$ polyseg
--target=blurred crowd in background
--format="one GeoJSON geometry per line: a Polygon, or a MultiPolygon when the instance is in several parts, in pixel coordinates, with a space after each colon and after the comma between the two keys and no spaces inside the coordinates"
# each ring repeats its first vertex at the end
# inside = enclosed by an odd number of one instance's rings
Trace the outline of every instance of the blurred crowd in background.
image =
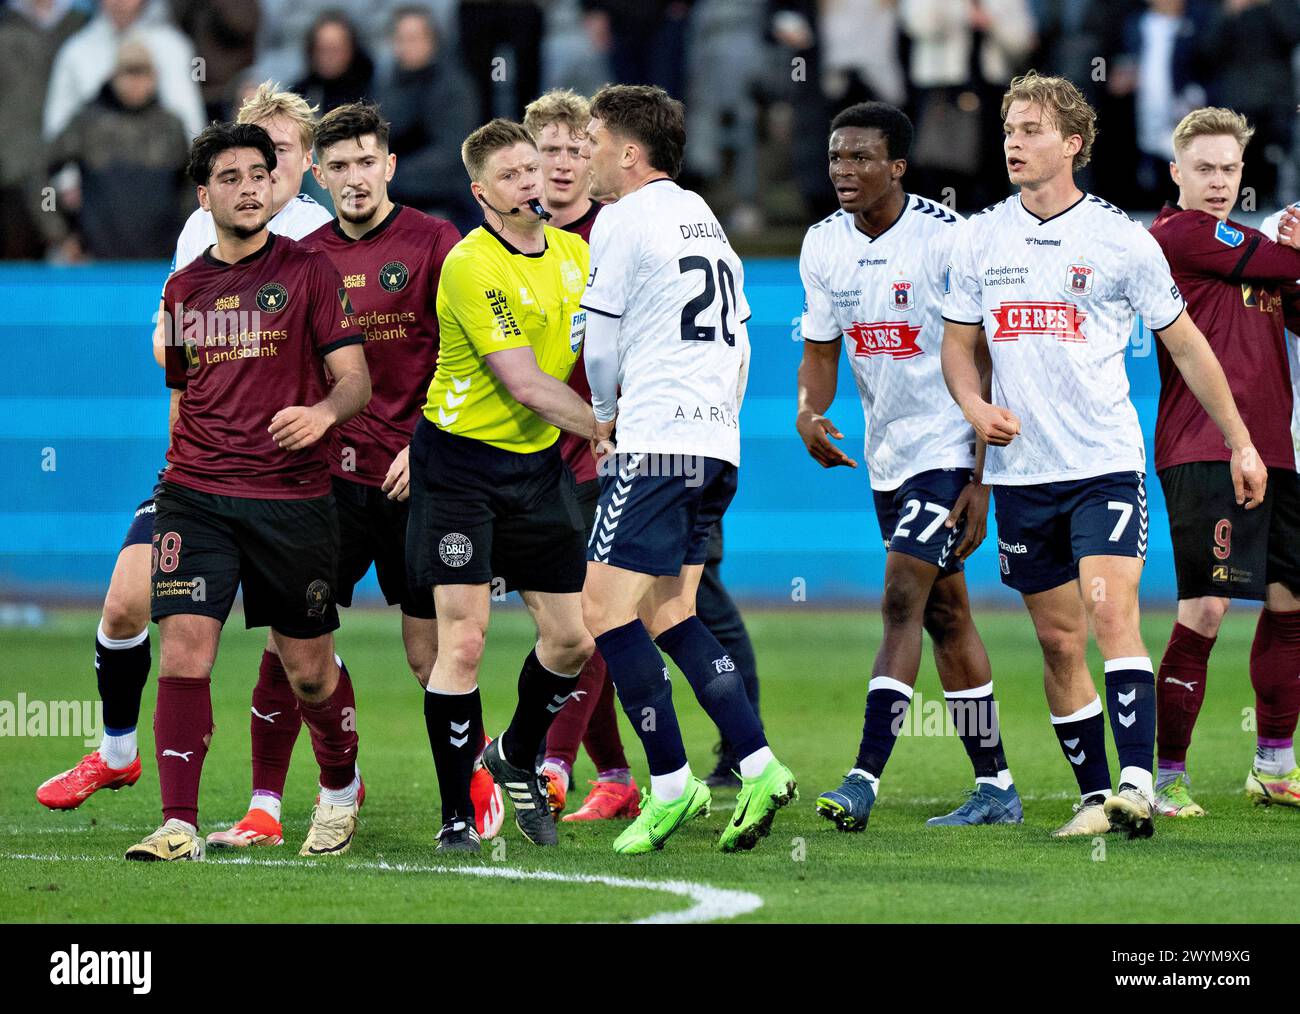
{"type": "Polygon", "coordinates": [[[1296,113],[1300,75],[1300,0],[432,0],[426,4],[398,0],[1,0],[0,25],[0,257],[11,259],[168,259],[196,196],[184,173],[188,142],[210,119],[230,119],[256,83],[270,78],[302,94],[322,111],[362,98],[380,102],[400,167],[391,189],[394,199],[471,227],[476,221],[458,149],[466,133],[495,114],[519,118],[526,103],[548,88],[564,85],[588,94],[606,82],[659,84],[688,104],[687,184],[705,192],[737,239],[762,252],[794,253],[806,223],[836,207],[826,176],[825,136],[832,113],[858,100],[881,99],[904,107],[917,127],[906,187],[970,213],[1008,194],[1001,150],[999,99],[1010,77],[1030,67],[1074,79],[1099,111],[1099,139],[1081,185],[1130,210],[1152,209],[1174,194],[1167,173],[1173,127],[1187,110],[1208,103],[1244,112],[1257,129],[1248,154],[1243,196],[1264,212],[1299,197],[1296,113]]]}

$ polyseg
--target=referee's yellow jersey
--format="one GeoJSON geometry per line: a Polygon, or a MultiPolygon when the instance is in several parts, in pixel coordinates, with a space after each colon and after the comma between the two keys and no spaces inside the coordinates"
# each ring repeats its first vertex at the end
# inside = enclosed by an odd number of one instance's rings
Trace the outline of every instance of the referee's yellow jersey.
{"type": "Polygon", "coordinates": [[[429,387],[423,415],[442,430],[520,454],[543,450],[554,444],[560,431],[517,402],[484,360],[492,352],[531,346],[542,371],[566,382],[579,354],[586,327],[586,313],[580,306],[589,268],[589,246],[580,236],[544,225],[546,248],[541,254],[523,254],[483,226],[470,231],[448,254],[442,267],[436,302],[440,335],[437,369],[429,387]]]}

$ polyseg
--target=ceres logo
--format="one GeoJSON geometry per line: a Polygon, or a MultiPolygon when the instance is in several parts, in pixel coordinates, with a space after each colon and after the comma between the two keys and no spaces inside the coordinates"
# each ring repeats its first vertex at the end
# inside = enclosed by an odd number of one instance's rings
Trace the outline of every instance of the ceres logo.
{"type": "Polygon", "coordinates": [[[855,323],[844,332],[854,342],[853,355],[861,357],[887,355],[896,360],[913,358],[924,353],[917,343],[922,329],[904,322],[855,323]]]}
{"type": "Polygon", "coordinates": [[[992,311],[998,327],[991,339],[996,342],[1014,341],[1027,337],[1049,337],[1065,342],[1086,342],[1087,338],[1081,329],[1088,316],[1072,303],[1059,302],[1016,302],[1002,304],[992,311]]]}

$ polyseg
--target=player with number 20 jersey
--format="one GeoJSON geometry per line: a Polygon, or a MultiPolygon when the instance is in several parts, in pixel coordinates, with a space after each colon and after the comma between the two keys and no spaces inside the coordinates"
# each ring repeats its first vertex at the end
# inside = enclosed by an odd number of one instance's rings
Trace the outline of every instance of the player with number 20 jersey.
{"type": "Polygon", "coordinates": [[[736,664],[695,614],[695,598],[706,558],[708,533],[735,495],[739,457],[738,418],[749,352],[742,267],[716,218],[701,198],[675,184],[685,142],[683,107],[658,87],[611,85],[593,97],[584,151],[590,152],[592,198],[611,203],[597,219],[591,235],[591,270],[581,306],[588,312],[585,357],[600,443],[612,437],[617,416],[617,454],[604,460],[598,518],[589,545],[583,611],[624,707],[647,750],[652,788],[639,817],[614,843],[616,853],[635,854],[656,850],[687,821],[710,810],[709,788],[690,771],[672,703],[671,683],[659,649],[671,656],[738,757],[742,784],[735,813],[718,842],[723,851],[751,850],[768,832],[777,809],[794,799],[794,775],[773,756],[736,664]]]}

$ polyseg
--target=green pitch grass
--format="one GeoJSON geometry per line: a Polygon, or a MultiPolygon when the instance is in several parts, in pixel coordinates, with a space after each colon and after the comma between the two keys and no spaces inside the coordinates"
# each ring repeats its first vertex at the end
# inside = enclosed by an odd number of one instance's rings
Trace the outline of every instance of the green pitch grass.
{"type": "MultiPolygon", "coordinates": [[[[972,777],[958,738],[933,734],[900,739],[867,832],[843,835],[814,814],[817,793],[836,786],[855,756],[868,668],[880,633],[875,614],[805,610],[747,614],[763,681],[763,714],[774,748],[800,778],[801,798],[777,818],[772,835],[751,854],[721,855],[714,846],[735,795],[716,791],[713,816],[683,828],[661,854],[618,858],[609,849],[622,824],[560,825],[561,848],[540,850],[523,841],[509,817],[502,837],[477,860],[454,862],[433,854],[438,797],[418,687],[405,670],[396,613],[349,612],[337,640],[357,686],[360,757],[369,792],[356,841],[348,855],[333,859],[298,858],[316,786],[308,736],[300,736],[285,796],[285,846],[197,864],[128,864],[121,853],[160,822],[150,722],[156,683],[150,677],[141,730],[145,774],[133,789],[96,794],[74,813],[49,813],[33,799],[36,785],[90,751],[76,738],[0,738],[0,920],[58,922],[194,919],[216,921],[607,921],[720,915],[745,921],[1263,921],[1292,919],[1300,872],[1294,861],[1300,812],[1252,806],[1241,792],[1254,744],[1248,660],[1255,616],[1245,608],[1231,614],[1219,639],[1191,763],[1197,797],[1210,816],[1197,822],[1160,821],[1154,840],[1050,840],[1047,834],[1069,816],[1075,783],[1047,722],[1038,655],[1026,615],[986,612],[978,617],[992,659],[1007,753],[1027,814],[1023,827],[927,829],[923,820],[958,804],[972,777]]],[[[243,630],[237,617],[227,629],[213,682],[217,732],[205,765],[201,807],[205,832],[243,816],[249,785],[249,698],[265,634],[243,630]]],[[[91,649],[96,617],[88,612],[58,613],[43,630],[0,630],[0,701],[95,699],[91,649]]],[[[534,637],[525,614],[502,610],[493,618],[482,680],[490,732],[507,722],[518,666],[534,637]]],[[[681,678],[674,679],[675,698],[695,771],[708,771],[715,734],[681,678]]],[[[941,694],[928,654],[919,683],[917,731],[936,733],[941,694]]],[[[1147,644],[1157,656],[1166,641],[1171,617],[1152,613],[1144,621],[1147,644]]],[[[643,754],[625,723],[625,740],[639,784],[646,784],[643,754]]],[[[576,771],[579,801],[592,768],[584,755],[576,771]]]]}

